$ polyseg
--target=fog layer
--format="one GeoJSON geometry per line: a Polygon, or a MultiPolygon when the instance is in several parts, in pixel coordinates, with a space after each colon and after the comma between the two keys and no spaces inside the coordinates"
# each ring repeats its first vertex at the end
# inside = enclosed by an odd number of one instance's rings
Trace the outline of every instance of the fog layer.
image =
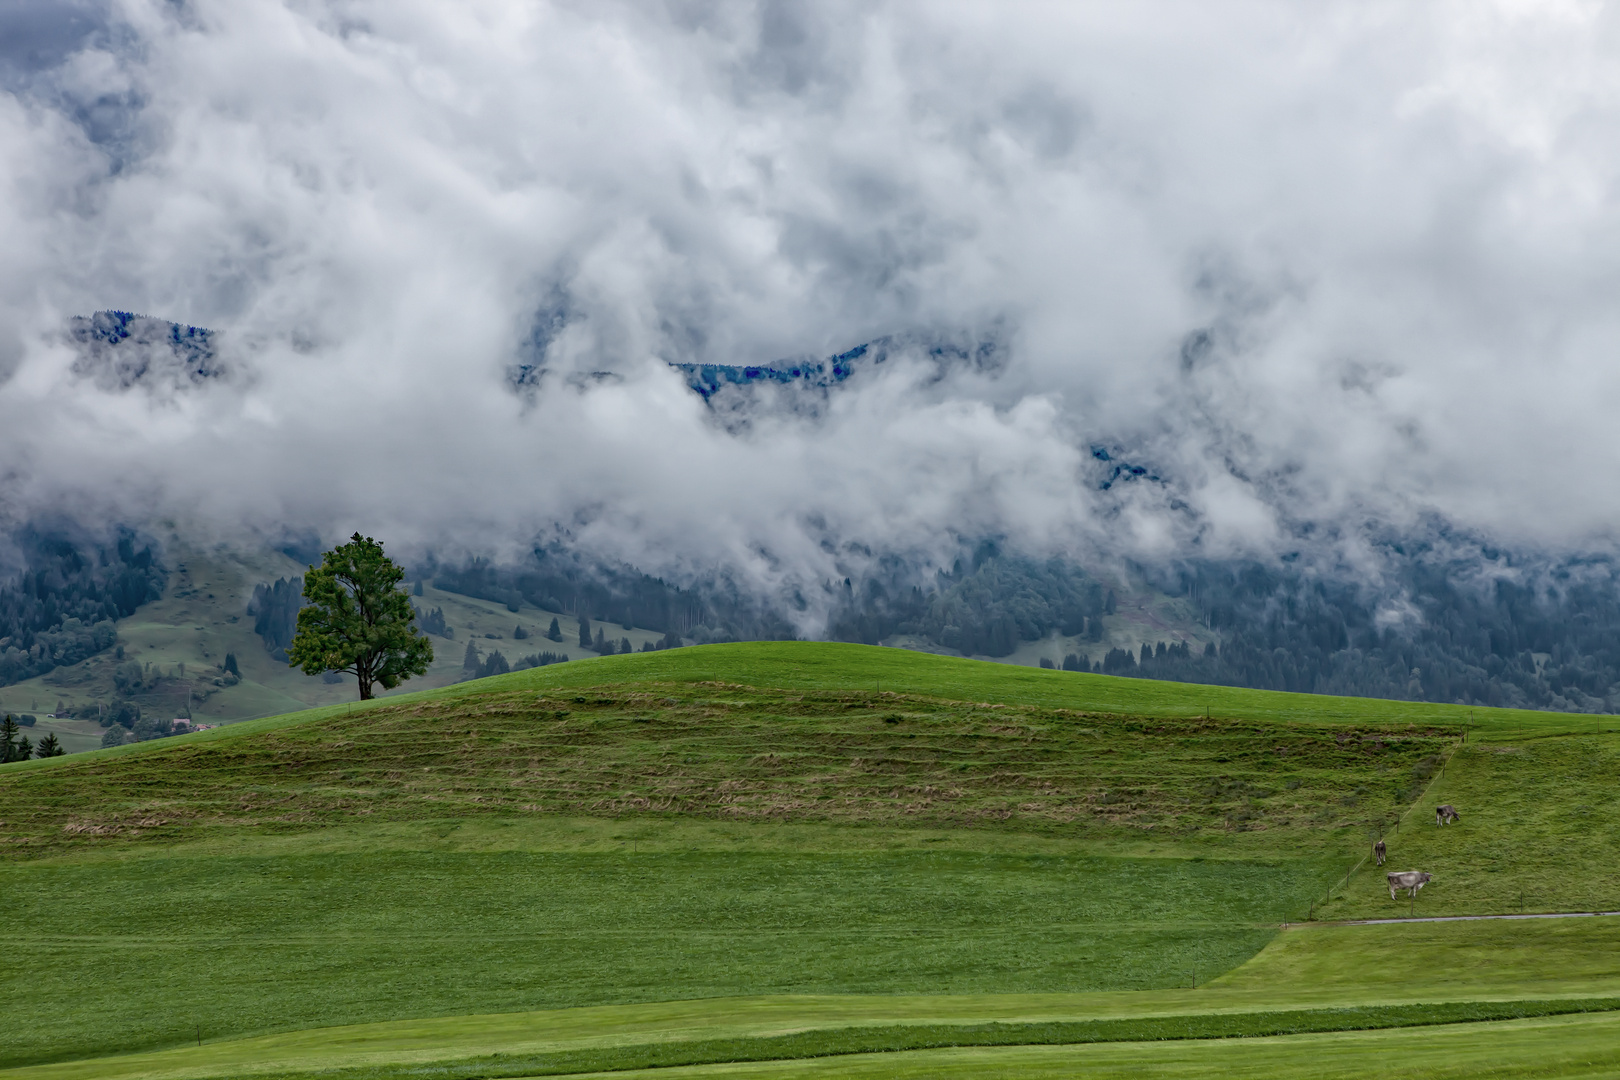
{"type": "Polygon", "coordinates": [[[406,546],[511,552],[559,532],[603,555],[676,576],[724,569],[767,593],[818,586],[878,552],[947,559],[964,537],[997,536],[1026,550],[1083,556],[1262,555],[1325,542],[1351,561],[1368,533],[1439,518],[1506,544],[1607,549],[1619,525],[1619,207],[1620,38],[1612,11],[1594,4],[1115,5],[287,2],[14,4],[0,27],[0,500],[12,521],[50,511],[184,520],[226,536],[309,527],[330,538],[358,529],[406,546]],[[206,379],[113,380],[88,372],[69,320],[110,308],[215,330],[219,370],[206,379]],[[886,334],[918,343],[819,396],[782,389],[706,404],[669,363],[743,364],[833,353],[886,334]],[[926,356],[931,339],[987,343],[994,363],[953,365],[926,356]]]}

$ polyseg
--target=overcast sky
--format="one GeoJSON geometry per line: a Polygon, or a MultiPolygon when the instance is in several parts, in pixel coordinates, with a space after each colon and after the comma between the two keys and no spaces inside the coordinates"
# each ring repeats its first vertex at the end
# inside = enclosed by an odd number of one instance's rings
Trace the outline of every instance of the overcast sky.
{"type": "Polygon", "coordinates": [[[601,552],[668,574],[727,565],[765,588],[825,580],[860,560],[847,545],[941,556],[961,538],[995,533],[1034,552],[1157,554],[1288,551],[1306,529],[1347,538],[1436,516],[1512,545],[1609,549],[1620,526],[1620,35],[1613,10],[1590,3],[1274,4],[631,3],[11,0],[0,11],[0,492],[12,520],[45,510],[172,516],[229,531],[310,525],[329,539],[358,529],[407,545],[451,542],[510,551],[560,525],[601,552]],[[667,362],[747,363],[840,351],[883,334],[996,344],[996,364],[967,369],[896,358],[844,385],[812,414],[766,398],[721,423],[667,362]],[[218,330],[228,374],[199,388],[153,380],[124,390],[88,376],[61,332],[68,318],[102,309],[129,310],[218,330]],[[1099,489],[1099,446],[1162,477],[1099,489]],[[509,373],[521,362],[546,368],[537,385],[514,389],[509,373]]]}

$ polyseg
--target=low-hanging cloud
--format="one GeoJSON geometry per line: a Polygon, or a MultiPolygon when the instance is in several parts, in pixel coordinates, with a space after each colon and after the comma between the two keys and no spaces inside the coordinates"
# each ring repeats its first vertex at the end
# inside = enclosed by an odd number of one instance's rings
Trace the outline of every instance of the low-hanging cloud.
{"type": "Polygon", "coordinates": [[[994,534],[1031,550],[1157,556],[1277,552],[1311,533],[1342,538],[1437,517],[1511,544],[1607,548],[1620,525],[1620,442],[1610,434],[1620,389],[1620,277],[1617,22],[1609,8],[1586,3],[998,5],[932,3],[495,3],[89,0],[13,7],[0,66],[0,498],[14,520],[46,509],[176,517],[227,533],[312,527],[330,538],[357,528],[412,544],[513,551],[558,529],[603,555],[675,575],[726,571],[764,592],[808,589],[885,550],[947,560],[964,538],[994,534]],[[218,378],[176,380],[163,393],[88,374],[70,320],[112,308],[212,330],[218,378]],[[805,401],[792,386],[706,403],[671,366],[826,356],[889,334],[918,344],[805,401]],[[997,364],[941,365],[929,339],[994,342],[997,364]],[[1101,454],[1141,462],[1154,479],[1103,486],[1101,454]]]}

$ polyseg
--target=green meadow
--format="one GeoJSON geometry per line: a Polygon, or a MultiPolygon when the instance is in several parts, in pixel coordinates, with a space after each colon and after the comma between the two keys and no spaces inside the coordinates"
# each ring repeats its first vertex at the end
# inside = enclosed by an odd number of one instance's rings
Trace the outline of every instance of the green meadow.
{"type": "Polygon", "coordinates": [[[159,742],[0,767],[0,888],[14,932],[2,986],[27,1012],[0,1045],[0,1077],[388,1076],[675,1075],[1372,1075],[1410,1059],[1422,1075],[1612,1075],[1620,975],[1620,918],[1351,925],[1342,919],[1620,909],[1612,866],[1615,738],[1593,717],[1277,694],[1011,667],[863,646],[757,642],[580,661],[353,706],[331,706],[159,742]],[[1392,903],[1365,851],[1382,834],[1396,866],[1435,874],[1416,902],[1392,903]],[[1459,806],[1461,825],[1433,825],[1437,801],[1459,806]]]}

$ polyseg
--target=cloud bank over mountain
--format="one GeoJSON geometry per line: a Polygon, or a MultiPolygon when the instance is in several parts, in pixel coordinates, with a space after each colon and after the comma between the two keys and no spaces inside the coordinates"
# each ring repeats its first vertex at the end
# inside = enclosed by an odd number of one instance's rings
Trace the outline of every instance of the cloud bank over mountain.
{"type": "Polygon", "coordinates": [[[1620,392],[1620,226],[1616,17],[1596,4],[1113,5],[467,3],[84,0],[76,4],[15,3],[0,18],[0,428],[0,502],[14,521],[44,510],[202,520],[221,532],[292,527],[511,551],[559,528],[602,554],[675,575],[729,567],[749,586],[781,594],[829,580],[874,552],[947,559],[962,539],[994,534],[1037,554],[1268,554],[1322,541],[1353,563],[1363,536],[1437,517],[1507,544],[1609,549],[1620,525],[1620,441],[1611,434],[1620,392]],[[89,373],[72,318],[123,310],[208,329],[216,377],[144,381],[89,373]],[[672,366],[828,356],[883,336],[914,343],[797,408],[792,386],[705,401],[672,366]],[[995,363],[941,363],[928,341],[988,346],[995,363]],[[1144,471],[1104,487],[1122,457],[1144,471]]]}

